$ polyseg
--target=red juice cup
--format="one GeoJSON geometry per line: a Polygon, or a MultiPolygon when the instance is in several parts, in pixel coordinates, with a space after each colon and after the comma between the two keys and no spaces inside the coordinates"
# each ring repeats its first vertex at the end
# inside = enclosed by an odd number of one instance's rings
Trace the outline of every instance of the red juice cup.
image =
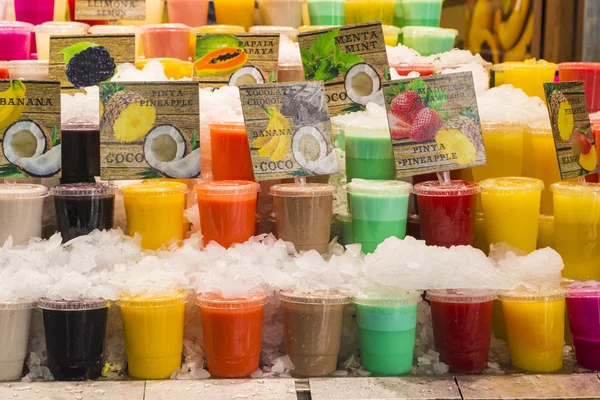
{"type": "Polygon", "coordinates": [[[596,283],[599,286],[575,284],[567,287],[567,294],[566,303],[568,314],[568,319],[573,340],[573,344],[577,361],[582,367],[593,370],[600,370],[600,284],[596,283]]]}
{"type": "Polygon", "coordinates": [[[0,21],[0,60],[4,61],[21,60],[30,60],[31,38],[33,29],[33,25],[25,22],[4,21],[0,21]]]}
{"type": "Polygon", "coordinates": [[[143,45],[145,58],[149,59],[154,58],[173,58],[189,62],[192,57],[190,46],[191,28],[182,24],[155,24],[153,25],[143,25],[140,29],[140,39],[143,45]]]}
{"type": "Polygon", "coordinates": [[[558,65],[559,78],[560,82],[569,81],[583,81],[589,114],[600,111],[600,63],[578,62],[571,62],[569,63],[562,63],[558,65]]]}
{"type": "Polygon", "coordinates": [[[216,182],[205,182],[197,184],[194,188],[197,194],[202,234],[205,242],[214,241],[227,248],[236,243],[243,243],[255,234],[256,222],[256,209],[258,193],[261,187],[258,183],[249,181],[220,181],[216,182]]]}
{"type": "Polygon", "coordinates": [[[211,148],[212,170],[214,180],[237,180],[254,181],[254,175],[248,140],[244,123],[212,123],[209,128],[210,132],[211,148]]]}
{"type": "Polygon", "coordinates": [[[492,329],[492,309],[493,301],[496,297],[496,292],[481,290],[476,291],[472,290],[432,290],[427,292],[426,298],[430,301],[432,317],[435,347],[440,354],[440,360],[448,365],[451,373],[475,373],[483,371],[487,367],[492,329]]]}
{"type": "Polygon", "coordinates": [[[267,299],[266,293],[258,293],[239,298],[226,298],[214,293],[199,294],[196,302],[200,309],[203,329],[205,352],[208,365],[208,371],[214,376],[228,378],[239,378],[246,377],[259,368],[259,363],[262,339],[263,312],[267,299]]]}
{"type": "Polygon", "coordinates": [[[411,72],[418,72],[422,76],[430,76],[434,74],[436,70],[435,66],[432,64],[397,64],[395,65],[390,65],[390,68],[394,69],[399,75],[403,76],[407,76],[411,72]]]}
{"type": "Polygon", "coordinates": [[[472,245],[474,237],[474,232],[476,212],[476,201],[480,188],[477,183],[460,180],[453,180],[446,184],[435,181],[428,181],[417,184],[414,188],[418,201],[421,230],[421,237],[426,241],[427,245],[443,246],[448,247],[462,245],[472,245]]]}

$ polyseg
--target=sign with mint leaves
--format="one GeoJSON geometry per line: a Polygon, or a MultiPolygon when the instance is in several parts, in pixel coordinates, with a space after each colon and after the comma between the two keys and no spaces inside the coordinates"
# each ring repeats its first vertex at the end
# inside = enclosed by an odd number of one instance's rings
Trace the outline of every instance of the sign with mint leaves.
{"type": "Polygon", "coordinates": [[[485,164],[486,158],[475,94],[474,84],[471,72],[457,73],[384,82],[385,103],[394,151],[398,176],[407,176],[466,168],[485,164]]]}
{"type": "Polygon", "coordinates": [[[382,27],[381,23],[375,22],[301,33],[298,38],[306,81],[323,81],[325,85],[327,105],[331,116],[335,116],[365,110],[366,105],[371,102],[383,106],[382,85],[384,74],[387,70],[387,56],[382,27]]]}
{"type": "Polygon", "coordinates": [[[144,20],[146,17],[146,0],[75,0],[75,8],[74,12],[76,20],[106,20],[110,21],[125,20],[144,20]]]}

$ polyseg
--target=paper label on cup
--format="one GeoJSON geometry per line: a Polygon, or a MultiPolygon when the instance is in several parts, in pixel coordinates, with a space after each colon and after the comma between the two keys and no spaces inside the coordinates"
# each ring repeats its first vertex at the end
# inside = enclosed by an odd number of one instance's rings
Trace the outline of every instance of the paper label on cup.
{"type": "Polygon", "coordinates": [[[0,179],[14,179],[19,178],[60,176],[61,164],[61,109],[60,86],[59,82],[19,80],[2,80],[0,84],[0,179]]]}
{"type": "Polygon", "coordinates": [[[101,179],[114,179],[193,178],[199,176],[200,172],[199,99],[198,85],[194,82],[126,82],[104,83],[100,84],[101,117],[100,122],[101,158],[101,179]]]}
{"type": "Polygon", "coordinates": [[[84,21],[87,20],[105,20],[109,21],[126,20],[144,20],[146,17],[146,0],[75,0],[75,19],[84,21]]]}
{"type": "Polygon", "coordinates": [[[377,22],[340,27],[317,31],[300,33],[298,39],[306,81],[325,81],[326,99],[330,115],[335,116],[364,110],[367,103],[372,102],[383,106],[382,84],[388,63],[383,31],[381,23],[377,22]]]}
{"type": "Polygon", "coordinates": [[[195,80],[199,81],[201,87],[207,87],[236,86],[274,82],[278,63],[280,34],[263,34],[249,33],[247,34],[197,34],[196,41],[193,74],[195,80]]]}
{"type": "Polygon", "coordinates": [[[548,107],[557,157],[562,180],[579,177],[598,172],[598,161],[594,135],[591,128],[584,88],[584,84],[581,80],[572,82],[544,83],[544,89],[548,107]]]}
{"type": "Polygon", "coordinates": [[[466,168],[486,164],[486,157],[473,80],[471,72],[456,73],[384,82],[384,89],[386,109],[398,176],[409,176],[427,173],[447,171],[466,168]]]}
{"type": "Polygon", "coordinates": [[[51,79],[60,81],[63,88],[79,88],[97,85],[111,79],[116,72],[116,67],[123,63],[135,63],[135,34],[117,34],[115,35],[98,35],[56,36],[50,38],[49,73],[51,79]]]}
{"type": "Polygon", "coordinates": [[[255,177],[257,181],[332,174],[339,172],[336,154],[333,150],[331,124],[325,101],[324,87],[322,82],[304,82],[300,83],[289,83],[254,85],[245,85],[240,88],[240,95],[255,177]]]}

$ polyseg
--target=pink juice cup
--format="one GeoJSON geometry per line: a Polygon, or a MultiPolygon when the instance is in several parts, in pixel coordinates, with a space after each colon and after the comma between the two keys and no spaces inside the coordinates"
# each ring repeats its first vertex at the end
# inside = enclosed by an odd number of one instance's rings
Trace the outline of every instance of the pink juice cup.
{"type": "Polygon", "coordinates": [[[589,114],[600,111],[600,63],[576,62],[570,63],[562,63],[558,65],[559,79],[561,82],[568,81],[583,81],[589,114]]]}
{"type": "Polygon", "coordinates": [[[197,27],[207,25],[208,8],[209,0],[167,0],[168,7],[169,19],[171,23],[179,23],[187,25],[191,27],[197,27]]]}
{"type": "Polygon", "coordinates": [[[27,60],[30,58],[31,44],[31,36],[33,25],[26,22],[0,21],[0,60],[4,61],[21,60],[27,60]]]}
{"type": "Polygon", "coordinates": [[[600,370],[600,286],[573,284],[567,288],[568,289],[566,303],[573,342],[576,358],[578,362],[582,367],[593,370],[600,370]]]}
{"type": "Polygon", "coordinates": [[[189,61],[191,57],[190,41],[191,35],[191,28],[185,25],[176,23],[174,24],[165,24],[145,25],[140,28],[140,34],[144,50],[144,54],[145,58],[174,58],[185,61],[189,61]]]}
{"type": "MultiPolygon", "coordinates": [[[[29,23],[34,25],[38,25],[49,21],[53,21],[55,0],[14,0],[14,4],[16,20],[29,23]]],[[[31,35],[31,54],[37,53],[35,34],[32,30],[31,35]]]]}

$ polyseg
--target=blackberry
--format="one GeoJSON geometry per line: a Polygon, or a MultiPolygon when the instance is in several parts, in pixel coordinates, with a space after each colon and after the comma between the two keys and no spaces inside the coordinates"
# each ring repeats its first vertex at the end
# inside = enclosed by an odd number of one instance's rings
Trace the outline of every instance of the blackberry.
{"type": "Polygon", "coordinates": [[[97,46],[88,48],[74,55],[67,65],[66,74],[69,82],[78,88],[98,85],[101,82],[105,81],[114,75],[116,66],[114,61],[107,49],[101,46],[97,46]]]}

